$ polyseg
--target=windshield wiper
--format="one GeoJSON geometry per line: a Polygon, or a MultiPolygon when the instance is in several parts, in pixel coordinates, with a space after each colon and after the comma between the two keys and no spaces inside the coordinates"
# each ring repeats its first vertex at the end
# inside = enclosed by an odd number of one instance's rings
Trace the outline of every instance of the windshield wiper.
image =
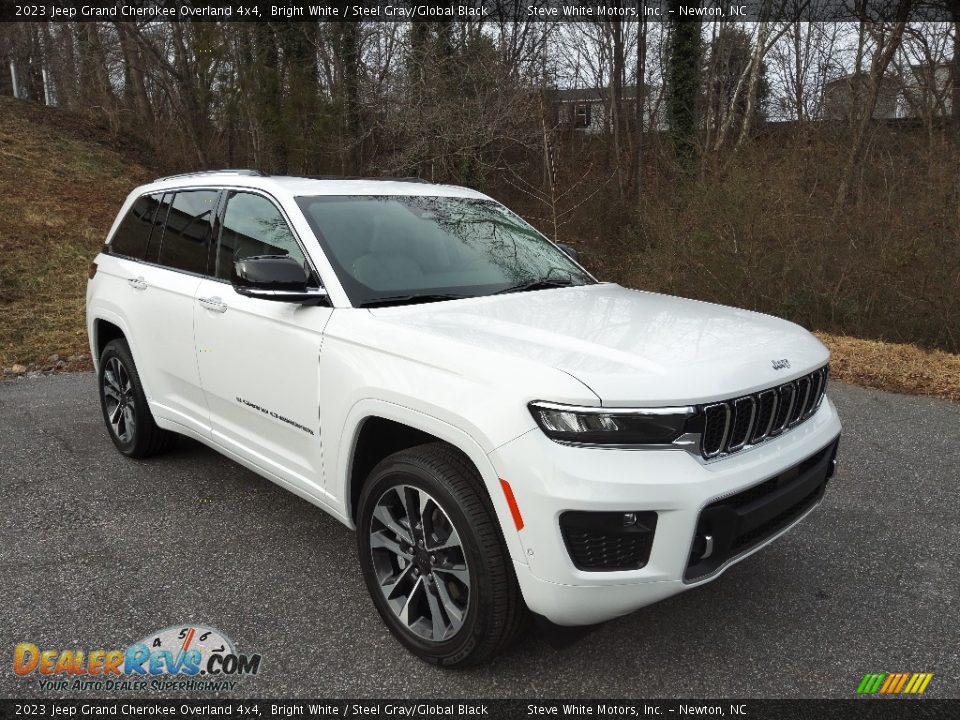
{"type": "Polygon", "coordinates": [[[540,279],[512,286],[496,292],[493,294],[501,294],[535,290],[547,289],[579,285],[581,283],[575,283],[570,280],[559,280],[540,279]]]}
{"type": "Polygon", "coordinates": [[[454,294],[447,294],[427,293],[425,294],[410,294],[390,296],[376,298],[360,303],[357,307],[364,308],[433,302],[456,299],[461,299],[469,296],[454,294]]]}

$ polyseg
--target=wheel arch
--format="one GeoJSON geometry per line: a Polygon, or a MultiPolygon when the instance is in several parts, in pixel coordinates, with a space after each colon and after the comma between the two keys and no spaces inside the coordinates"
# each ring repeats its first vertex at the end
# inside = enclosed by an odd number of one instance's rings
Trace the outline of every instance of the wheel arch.
{"type": "Polygon", "coordinates": [[[98,307],[88,315],[88,330],[92,361],[95,371],[99,372],[99,360],[103,350],[109,342],[115,339],[122,339],[126,341],[138,370],[141,382],[148,400],[153,397],[151,385],[144,372],[144,368],[140,361],[141,357],[137,347],[135,339],[123,317],[108,308],[98,307]]]}
{"type": "Polygon", "coordinates": [[[351,526],[356,527],[357,501],[369,473],[378,462],[394,452],[430,442],[441,441],[463,454],[473,465],[479,474],[495,512],[502,536],[512,560],[525,563],[524,552],[509,507],[501,489],[497,472],[482,446],[466,431],[425,413],[384,401],[368,400],[356,403],[348,417],[340,445],[337,476],[342,484],[340,492],[351,526]]]}
{"type": "Polygon", "coordinates": [[[130,345],[125,332],[119,325],[112,321],[98,317],[93,320],[92,330],[91,347],[92,356],[95,366],[98,366],[100,358],[107,344],[116,339],[125,339],[130,345]]]}

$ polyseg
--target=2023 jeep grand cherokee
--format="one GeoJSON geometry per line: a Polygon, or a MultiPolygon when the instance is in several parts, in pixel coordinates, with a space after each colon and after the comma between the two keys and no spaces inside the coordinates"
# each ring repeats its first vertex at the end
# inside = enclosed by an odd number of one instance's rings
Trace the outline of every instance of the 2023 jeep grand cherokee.
{"type": "Polygon", "coordinates": [[[273,177],[250,171],[222,171],[163,178],[130,193],[91,272],[87,295],[87,323],[106,424],[119,451],[135,458],[157,453],[178,433],[195,438],[315,504],[357,531],[360,563],[374,605],[397,638],[419,657],[448,666],[476,663],[503,648],[520,626],[527,608],[562,626],[606,621],[709,580],[794,525],[818,503],[833,472],[840,427],[838,415],[826,396],[828,351],[797,325],[760,314],[599,283],[570,256],[504,207],[476,191],[421,182],[273,177]]]}

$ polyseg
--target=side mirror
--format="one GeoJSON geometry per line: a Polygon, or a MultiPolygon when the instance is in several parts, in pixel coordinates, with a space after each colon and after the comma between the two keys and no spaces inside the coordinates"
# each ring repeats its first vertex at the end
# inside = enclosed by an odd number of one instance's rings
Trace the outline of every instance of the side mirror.
{"type": "Polygon", "coordinates": [[[238,294],[258,299],[305,304],[318,304],[327,300],[326,291],[321,288],[308,288],[308,275],[303,266],[292,257],[285,255],[265,255],[245,257],[235,262],[232,271],[231,279],[234,289],[238,294]]]}
{"type": "Polygon", "coordinates": [[[575,261],[579,263],[579,254],[577,250],[572,246],[568,244],[562,243],[556,243],[557,246],[562,250],[571,258],[575,261]]]}

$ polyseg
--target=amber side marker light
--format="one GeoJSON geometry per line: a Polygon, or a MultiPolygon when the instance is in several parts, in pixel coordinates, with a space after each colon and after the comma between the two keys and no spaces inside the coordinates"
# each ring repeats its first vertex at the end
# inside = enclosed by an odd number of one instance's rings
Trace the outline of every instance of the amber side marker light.
{"type": "Polygon", "coordinates": [[[500,479],[500,484],[508,505],[517,530],[522,530],[524,526],[524,522],[510,484],[505,479],[500,479]]]}
{"type": "Polygon", "coordinates": [[[93,279],[96,274],[98,267],[96,261],[92,261],[89,266],[88,273],[88,279],[93,279]]]}

